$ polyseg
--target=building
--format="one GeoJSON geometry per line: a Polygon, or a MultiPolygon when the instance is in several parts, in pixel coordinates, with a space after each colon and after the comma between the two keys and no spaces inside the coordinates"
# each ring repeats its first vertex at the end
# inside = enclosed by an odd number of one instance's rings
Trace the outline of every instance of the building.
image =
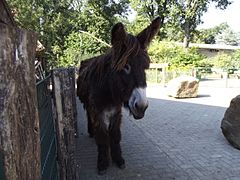
{"type": "MultiPolygon", "coordinates": [[[[202,54],[209,58],[212,57],[216,56],[219,53],[223,53],[230,54],[237,50],[240,50],[240,46],[235,46],[219,44],[203,44],[191,43],[190,42],[189,47],[194,47],[198,48],[198,51],[202,54]]],[[[183,43],[177,43],[177,45],[183,46],[183,43]]]]}

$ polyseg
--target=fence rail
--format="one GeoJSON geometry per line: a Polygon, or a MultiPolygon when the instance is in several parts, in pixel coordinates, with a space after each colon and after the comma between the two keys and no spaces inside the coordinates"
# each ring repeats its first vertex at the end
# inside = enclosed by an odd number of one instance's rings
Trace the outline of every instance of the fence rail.
{"type": "Polygon", "coordinates": [[[41,172],[42,180],[48,179],[51,180],[57,180],[58,178],[57,163],[57,156],[56,133],[54,126],[53,108],[52,101],[52,95],[49,88],[51,78],[51,74],[44,79],[38,82],[37,83],[37,92],[38,108],[39,116],[40,132],[41,154],[41,172]]]}

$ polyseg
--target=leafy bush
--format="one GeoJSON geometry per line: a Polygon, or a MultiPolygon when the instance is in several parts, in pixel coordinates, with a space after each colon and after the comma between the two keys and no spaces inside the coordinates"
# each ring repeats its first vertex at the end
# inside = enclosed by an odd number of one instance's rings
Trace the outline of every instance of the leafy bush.
{"type": "Polygon", "coordinates": [[[166,42],[160,42],[156,40],[154,41],[153,41],[148,51],[152,62],[155,63],[168,63],[170,69],[187,70],[192,68],[197,67],[202,63],[200,62],[204,59],[203,55],[199,54],[196,48],[190,48],[186,49],[182,47],[172,43],[166,42]]]}
{"type": "Polygon", "coordinates": [[[220,53],[218,54],[212,58],[210,59],[213,63],[213,67],[221,69],[225,71],[228,71],[226,70],[234,68],[234,64],[232,60],[232,56],[225,53],[220,53]]]}
{"type": "Polygon", "coordinates": [[[238,69],[240,69],[240,50],[238,50],[234,52],[232,56],[232,62],[234,67],[238,69]]]}

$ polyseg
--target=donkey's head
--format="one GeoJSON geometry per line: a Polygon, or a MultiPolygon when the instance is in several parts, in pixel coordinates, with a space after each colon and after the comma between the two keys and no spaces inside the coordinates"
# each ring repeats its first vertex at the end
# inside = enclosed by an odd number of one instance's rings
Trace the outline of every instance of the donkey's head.
{"type": "Polygon", "coordinates": [[[147,52],[147,48],[149,44],[159,30],[160,26],[160,18],[156,18],[151,24],[136,36],[131,35],[126,32],[122,23],[116,24],[112,29],[112,35],[111,39],[112,47],[112,62],[111,66],[114,71],[118,73],[119,77],[118,80],[118,84],[120,80],[121,88],[121,95],[125,105],[129,108],[135,119],[139,119],[144,117],[144,113],[148,106],[148,102],[146,96],[146,78],[145,71],[149,66],[150,60],[147,52]]]}

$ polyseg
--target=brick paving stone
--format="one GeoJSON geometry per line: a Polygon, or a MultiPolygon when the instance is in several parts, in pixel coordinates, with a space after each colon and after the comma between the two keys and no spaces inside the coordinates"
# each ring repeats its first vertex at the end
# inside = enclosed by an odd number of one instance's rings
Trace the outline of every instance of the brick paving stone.
{"type": "Polygon", "coordinates": [[[199,97],[190,99],[174,99],[166,96],[166,88],[156,87],[149,87],[147,91],[150,105],[143,120],[137,121],[128,116],[128,112],[124,111],[122,127],[122,139],[121,143],[122,147],[123,155],[126,161],[126,169],[122,170],[111,164],[106,175],[98,176],[96,167],[97,153],[96,146],[94,140],[88,137],[86,126],[86,120],[82,108],[78,101],[78,116],[79,136],[76,140],[76,159],[78,167],[78,175],[79,179],[93,179],[121,180],[126,179],[167,180],[173,179],[182,180],[193,180],[197,179],[204,180],[223,180],[227,179],[232,180],[240,179],[240,151],[231,147],[225,139],[221,132],[220,125],[225,111],[228,106],[231,99],[240,93],[240,88],[231,88],[213,87],[205,82],[201,85],[200,81],[199,97]]]}

